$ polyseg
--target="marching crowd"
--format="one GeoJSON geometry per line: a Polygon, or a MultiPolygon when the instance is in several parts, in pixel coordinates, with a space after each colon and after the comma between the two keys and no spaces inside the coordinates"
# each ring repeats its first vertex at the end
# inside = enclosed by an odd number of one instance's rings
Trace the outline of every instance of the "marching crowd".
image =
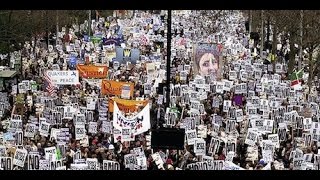
{"type": "Polygon", "coordinates": [[[12,53],[11,58],[22,60],[22,68],[21,77],[10,83],[0,97],[1,122],[0,127],[0,169],[7,170],[17,169],[34,170],[155,170],[302,170],[310,169],[319,171],[320,161],[318,146],[320,138],[318,95],[315,88],[309,88],[303,82],[307,74],[296,70],[292,75],[288,75],[285,61],[287,44],[277,43],[286,48],[279,48],[276,58],[267,50],[259,54],[259,43],[252,39],[245,25],[246,19],[240,11],[172,11],[172,30],[167,29],[167,11],[136,11],[125,17],[101,17],[91,22],[86,21],[79,26],[64,27],[56,35],[56,42],[47,46],[38,37],[26,43],[21,51],[12,53]],[[151,149],[151,130],[161,126],[185,129],[185,150],[151,149]],[[166,99],[164,87],[166,82],[167,48],[167,31],[171,31],[170,88],[170,100],[166,99]],[[87,34],[90,27],[92,35],[87,34]],[[164,106],[169,101],[169,107],[164,106]]]}

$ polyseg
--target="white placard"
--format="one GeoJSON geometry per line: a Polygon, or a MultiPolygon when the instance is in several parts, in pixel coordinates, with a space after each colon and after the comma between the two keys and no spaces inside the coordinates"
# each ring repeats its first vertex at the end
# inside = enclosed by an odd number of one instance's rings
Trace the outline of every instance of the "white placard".
{"type": "Polygon", "coordinates": [[[129,127],[123,127],[121,131],[121,140],[122,142],[127,141],[134,141],[134,136],[132,132],[132,129],[129,127]]]}
{"type": "Polygon", "coordinates": [[[46,74],[55,85],[74,85],[79,84],[79,73],[76,69],[75,71],[46,71],[46,74]]]}
{"type": "Polygon", "coordinates": [[[54,140],[53,139],[57,140],[57,134],[60,133],[60,130],[55,128],[51,128],[50,140],[54,140]]]}
{"type": "Polygon", "coordinates": [[[194,153],[197,155],[205,155],[206,153],[206,144],[204,140],[205,139],[200,138],[196,138],[195,140],[194,149],[194,153]]]}
{"type": "Polygon", "coordinates": [[[24,137],[26,137],[33,138],[36,132],[37,128],[35,124],[31,124],[29,122],[26,126],[25,133],[24,132],[24,137]]]}
{"type": "Polygon", "coordinates": [[[98,125],[97,122],[89,122],[89,128],[88,132],[93,134],[97,134],[98,125]]]}
{"type": "Polygon", "coordinates": [[[187,130],[186,133],[186,134],[188,145],[193,145],[195,142],[196,137],[197,139],[197,134],[195,129],[191,130],[187,130]]]}
{"type": "Polygon", "coordinates": [[[48,160],[42,160],[42,158],[39,162],[39,170],[50,170],[50,161],[48,160]]]}
{"type": "Polygon", "coordinates": [[[0,168],[3,170],[13,170],[13,161],[12,157],[0,157],[0,168]]]}
{"type": "Polygon", "coordinates": [[[125,168],[128,168],[133,169],[133,168],[136,163],[136,155],[134,154],[127,154],[124,156],[124,160],[125,168]]]}
{"type": "Polygon", "coordinates": [[[6,157],[7,155],[6,150],[6,146],[0,145],[0,157],[6,157]]]}
{"type": "Polygon", "coordinates": [[[88,170],[98,170],[98,159],[94,158],[88,158],[86,159],[86,163],[88,166],[88,170]]]}
{"type": "Polygon", "coordinates": [[[251,130],[253,129],[248,129],[248,132],[245,140],[245,144],[247,144],[251,146],[254,146],[257,141],[258,136],[258,132],[255,132],[251,130]]]}
{"type": "Polygon", "coordinates": [[[76,116],[74,123],[75,121],[75,125],[85,125],[86,123],[86,118],[84,114],[81,114],[79,112],[76,116]]]}
{"type": "Polygon", "coordinates": [[[274,144],[276,148],[279,148],[280,146],[279,135],[277,134],[271,134],[269,135],[268,136],[268,140],[271,140],[273,144],[274,144]]]}
{"type": "Polygon", "coordinates": [[[203,162],[198,162],[190,164],[187,165],[187,169],[192,170],[211,170],[209,164],[209,162],[205,161],[203,162]]]}
{"type": "Polygon", "coordinates": [[[130,85],[123,85],[121,91],[121,98],[125,99],[129,99],[131,94],[131,90],[130,85]]]}
{"type": "Polygon", "coordinates": [[[86,106],[87,104],[86,108],[87,106],[87,110],[95,110],[96,108],[96,100],[95,99],[91,97],[87,97],[86,106]]]}
{"type": "Polygon", "coordinates": [[[236,112],[236,118],[237,122],[242,122],[243,120],[243,110],[241,109],[237,109],[236,112]]]}
{"type": "Polygon", "coordinates": [[[15,154],[13,160],[13,165],[16,165],[20,167],[24,167],[26,158],[28,153],[26,149],[16,149],[15,154]]]}
{"type": "Polygon", "coordinates": [[[45,159],[51,161],[56,161],[56,147],[47,147],[49,148],[44,148],[45,154],[45,159]]]}
{"type": "Polygon", "coordinates": [[[226,113],[228,112],[230,107],[232,106],[232,102],[229,100],[224,100],[223,105],[223,112],[227,112],[226,113]]]}
{"type": "Polygon", "coordinates": [[[85,125],[75,125],[75,132],[76,140],[80,140],[84,138],[86,134],[85,125]]]}
{"type": "Polygon", "coordinates": [[[217,154],[219,152],[220,146],[222,141],[220,139],[212,137],[210,142],[210,146],[209,147],[208,152],[212,154],[217,154]]]}
{"type": "Polygon", "coordinates": [[[40,135],[43,136],[48,137],[50,128],[50,124],[46,122],[41,122],[40,124],[40,128],[39,132],[40,130],[40,135]]]}
{"type": "Polygon", "coordinates": [[[16,131],[15,135],[16,145],[18,147],[23,147],[23,139],[24,135],[23,137],[23,131],[16,131]]]}
{"type": "Polygon", "coordinates": [[[87,170],[88,169],[88,165],[86,164],[71,164],[70,166],[70,170],[87,170]]]}
{"type": "Polygon", "coordinates": [[[112,161],[108,160],[103,160],[103,170],[120,170],[120,166],[119,162],[112,161]]]}
{"type": "Polygon", "coordinates": [[[101,130],[102,133],[109,133],[109,135],[112,131],[112,126],[110,121],[102,121],[102,125],[101,130]]]}
{"type": "Polygon", "coordinates": [[[74,108],[71,106],[64,106],[63,117],[65,119],[72,119],[73,118],[74,108]]]}
{"type": "Polygon", "coordinates": [[[29,153],[28,156],[27,160],[28,162],[28,170],[40,170],[40,162],[41,156],[38,154],[33,154],[29,153]]]}
{"type": "Polygon", "coordinates": [[[50,164],[50,170],[56,170],[58,168],[63,166],[63,161],[61,160],[57,160],[55,161],[51,161],[50,164]]]}
{"type": "Polygon", "coordinates": [[[272,133],[273,129],[273,127],[274,121],[272,120],[266,120],[263,122],[263,126],[265,130],[265,133],[272,133]]]}
{"type": "Polygon", "coordinates": [[[213,170],[223,170],[224,165],[224,161],[222,160],[214,160],[213,163],[213,170]]]}

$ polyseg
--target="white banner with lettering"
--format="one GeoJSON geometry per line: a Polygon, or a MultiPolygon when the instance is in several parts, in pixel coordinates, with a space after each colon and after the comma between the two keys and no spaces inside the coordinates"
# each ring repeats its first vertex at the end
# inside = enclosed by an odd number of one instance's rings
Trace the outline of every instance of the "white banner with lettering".
{"type": "Polygon", "coordinates": [[[79,84],[79,72],[76,70],[72,71],[47,71],[46,74],[51,80],[55,85],[72,85],[79,84]]]}
{"type": "Polygon", "coordinates": [[[119,130],[122,130],[123,127],[131,127],[134,135],[137,135],[145,132],[149,130],[150,128],[150,111],[149,102],[143,109],[143,110],[133,117],[129,118],[125,117],[119,109],[115,101],[114,103],[113,122],[114,129],[115,128],[119,130]]]}

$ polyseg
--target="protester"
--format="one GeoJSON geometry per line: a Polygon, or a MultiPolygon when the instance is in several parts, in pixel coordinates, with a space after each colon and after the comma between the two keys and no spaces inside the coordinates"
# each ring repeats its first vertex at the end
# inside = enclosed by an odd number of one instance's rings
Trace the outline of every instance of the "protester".
{"type": "Polygon", "coordinates": [[[10,82],[0,96],[0,151],[1,169],[6,170],[18,169],[33,170],[178,170],[292,170],[319,170],[320,159],[318,148],[320,140],[318,95],[315,86],[309,90],[302,80],[307,78],[301,69],[288,76],[286,64],[280,59],[285,59],[286,47],[277,51],[277,58],[271,59],[269,53],[259,54],[257,39],[251,38],[245,27],[246,20],[240,11],[197,11],[172,11],[171,52],[167,52],[167,36],[166,11],[115,11],[114,17],[99,17],[91,22],[86,21],[82,24],[62,28],[57,34],[56,42],[52,42],[47,46],[37,38],[25,43],[24,48],[11,54],[12,61],[22,60],[22,76],[10,82]],[[184,150],[151,148],[151,129],[157,129],[163,127],[185,130],[184,150]],[[170,61],[171,77],[170,90],[165,91],[167,61],[170,61]],[[166,59],[167,53],[171,53],[171,60],[166,59]],[[166,93],[170,93],[170,99],[166,99],[166,93]],[[88,32],[90,22],[92,35],[88,32]]]}

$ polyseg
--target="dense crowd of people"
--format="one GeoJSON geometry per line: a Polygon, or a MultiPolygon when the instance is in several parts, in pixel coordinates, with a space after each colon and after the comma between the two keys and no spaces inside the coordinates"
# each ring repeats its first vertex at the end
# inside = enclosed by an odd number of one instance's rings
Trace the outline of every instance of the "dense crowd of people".
{"type": "Polygon", "coordinates": [[[172,30],[167,29],[167,11],[125,11],[127,16],[100,17],[90,22],[86,21],[79,26],[64,27],[56,35],[56,41],[48,46],[38,37],[26,42],[22,50],[10,54],[13,61],[22,59],[22,67],[21,76],[7,83],[0,97],[0,157],[2,170],[84,170],[270,170],[320,170],[320,157],[318,149],[320,138],[318,95],[314,84],[311,89],[303,82],[306,78],[306,73],[299,69],[288,75],[286,62],[288,42],[277,42],[281,47],[274,56],[267,50],[260,54],[259,42],[250,38],[250,34],[245,26],[246,19],[240,11],[198,11],[172,11],[172,30]],[[162,127],[185,129],[184,150],[151,148],[151,129],[156,129],[162,127]],[[165,90],[167,61],[170,61],[170,90],[165,90]],[[171,59],[167,60],[167,38],[171,38],[171,59]],[[167,31],[171,31],[171,37],[167,37],[167,31]],[[170,92],[170,100],[165,94],[170,92]]]}

